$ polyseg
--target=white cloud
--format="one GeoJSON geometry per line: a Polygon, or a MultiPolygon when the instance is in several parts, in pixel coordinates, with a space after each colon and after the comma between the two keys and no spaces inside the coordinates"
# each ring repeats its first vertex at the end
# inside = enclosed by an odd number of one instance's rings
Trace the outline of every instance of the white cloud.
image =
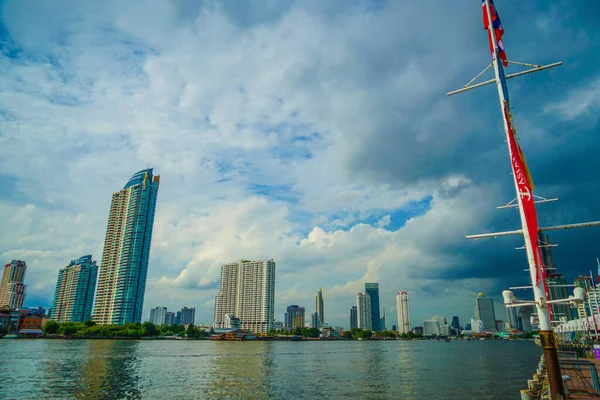
{"type": "Polygon", "coordinates": [[[564,100],[549,105],[544,108],[546,113],[558,113],[563,120],[568,121],[572,121],[583,115],[590,116],[597,119],[597,110],[600,106],[600,78],[597,78],[588,84],[575,90],[568,94],[564,100]]]}

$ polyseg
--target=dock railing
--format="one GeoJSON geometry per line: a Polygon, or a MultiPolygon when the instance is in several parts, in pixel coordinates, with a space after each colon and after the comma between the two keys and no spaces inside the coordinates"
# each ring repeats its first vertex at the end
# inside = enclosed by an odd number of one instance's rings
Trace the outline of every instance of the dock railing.
{"type": "Polygon", "coordinates": [[[589,360],[581,359],[565,358],[560,360],[560,366],[562,374],[566,384],[567,384],[569,393],[584,393],[588,395],[597,397],[600,396],[600,384],[598,380],[598,375],[595,364],[589,360]]]}
{"type": "Polygon", "coordinates": [[[589,344],[583,344],[571,342],[559,342],[559,359],[561,353],[567,354],[568,353],[574,353],[580,358],[587,358],[593,355],[593,345],[589,344]]]}

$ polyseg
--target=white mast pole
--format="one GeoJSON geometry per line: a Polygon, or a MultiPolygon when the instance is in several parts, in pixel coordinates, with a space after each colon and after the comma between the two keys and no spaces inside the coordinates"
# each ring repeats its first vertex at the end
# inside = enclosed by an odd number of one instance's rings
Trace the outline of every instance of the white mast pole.
{"type": "MultiPolygon", "coordinates": [[[[539,322],[540,331],[552,331],[549,313],[546,302],[547,300],[543,285],[542,272],[536,264],[533,250],[530,240],[530,235],[535,235],[535,240],[537,240],[537,232],[529,232],[528,229],[522,203],[523,199],[518,186],[517,178],[513,173],[513,177],[522,225],[522,229],[533,288],[539,322]],[[539,278],[536,285],[536,277],[540,277],[539,278]]],[[[505,101],[509,101],[505,97],[503,85],[507,83],[502,81],[500,69],[503,68],[499,63],[498,46],[494,30],[491,9],[489,0],[486,0],[486,7],[488,19],[488,32],[491,38],[493,49],[493,65],[501,110],[503,114],[504,127],[507,138],[507,143],[509,143],[508,135],[512,135],[508,122],[504,116],[504,107],[505,101]]],[[[509,145],[509,153],[512,159],[512,153],[509,145]]]]}
{"type": "Polygon", "coordinates": [[[599,307],[597,295],[595,281],[591,269],[590,271],[590,276],[592,283],[593,294],[595,306],[595,312],[592,307],[591,300],[588,292],[588,298],[590,309],[592,319],[593,319],[596,337],[596,340],[599,340],[598,333],[598,327],[596,317],[596,313],[600,313],[600,307],[599,307]]]}
{"type": "Polygon", "coordinates": [[[511,120],[510,106],[508,102],[508,95],[503,67],[499,62],[500,55],[498,49],[498,45],[494,29],[494,22],[492,17],[491,0],[485,0],[488,23],[487,29],[492,45],[493,66],[504,126],[511,164],[513,171],[513,177],[527,256],[535,303],[537,310],[540,332],[540,340],[544,353],[548,379],[552,400],[563,398],[565,394],[558,356],[558,345],[556,336],[551,325],[551,318],[547,302],[548,298],[546,293],[545,274],[540,258],[539,249],[537,245],[539,227],[537,223],[535,212],[535,201],[531,192],[532,188],[527,180],[524,162],[519,154],[514,154],[518,150],[511,120]],[[523,201],[526,200],[527,210],[524,209],[523,201]],[[532,243],[536,244],[535,249],[532,243]]]}

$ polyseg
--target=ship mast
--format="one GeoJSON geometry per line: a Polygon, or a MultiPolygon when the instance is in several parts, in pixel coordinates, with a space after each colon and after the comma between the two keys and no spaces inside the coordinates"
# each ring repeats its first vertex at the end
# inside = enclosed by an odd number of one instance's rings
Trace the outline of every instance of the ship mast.
{"type": "Polygon", "coordinates": [[[546,230],[564,229],[600,225],[599,221],[542,228],[538,226],[535,204],[559,200],[544,198],[533,194],[534,185],[517,138],[510,107],[507,85],[507,80],[516,77],[561,65],[562,62],[542,66],[519,62],[507,61],[502,38],[504,31],[492,0],[482,0],[484,27],[488,32],[492,59],[492,63],[462,88],[448,93],[449,96],[490,84],[496,84],[511,164],[516,194],[516,199],[499,208],[518,208],[522,226],[519,230],[467,236],[467,239],[474,239],[519,234],[523,235],[532,285],[535,302],[528,302],[513,300],[512,292],[505,291],[508,299],[507,307],[516,307],[526,305],[535,305],[539,321],[540,339],[543,348],[552,400],[565,396],[558,358],[556,337],[551,324],[552,320],[551,305],[559,301],[549,301],[549,295],[545,277],[546,273],[542,260],[538,238],[539,232],[546,230]],[[510,63],[530,67],[530,69],[505,76],[503,66],[510,63]],[[475,81],[491,68],[494,72],[494,78],[487,81],[475,84],[475,81]]]}

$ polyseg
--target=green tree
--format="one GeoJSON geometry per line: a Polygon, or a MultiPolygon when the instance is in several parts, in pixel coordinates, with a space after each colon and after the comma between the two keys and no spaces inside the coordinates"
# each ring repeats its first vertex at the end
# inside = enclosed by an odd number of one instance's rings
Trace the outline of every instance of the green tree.
{"type": "Polygon", "coordinates": [[[157,336],[158,332],[156,325],[153,323],[148,321],[143,323],[143,325],[145,329],[145,336],[149,336],[152,337],[157,336]]]}
{"type": "Polygon", "coordinates": [[[320,335],[320,330],[317,328],[312,328],[308,329],[308,331],[309,335],[307,336],[314,338],[318,338],[320,335]]]}
{"type": "Polygon", "coordinates": [[[200,332],[194,325],[190,323],[185,331],[185,335],[188,337],[193,337],[191,338],[199,337],[200,333],[200,332]]]}
{"type": "Polygon", "coordinates": [[[59,328],[59,324],[55,321],[53,320],[49,320],[43,325],[42,329],[44,333],[49,334],[55,334],[57,333],[59,328]]]}
{"type": "Polygon", "coordinates": [[[94,326],[97,324],[94,321],[90,320],[86,320],[84,323],[85,326],[90,327],[94,326]]]}
{"type": "Polygon", "coordinates": [[[358,333],[357,337],[363,339],[370,339],[373,333],[372,331],[368,330],[362,330],[358,333]]]}
{"type": "Polygon", "coordinates": [[[172,324],[169,329],[175,334],[179,335],[183,335],[185,331],[185,327],[181,325],[176,324],[172,324]]]}
{"type": "Polygon", "coordinates": [[[72,323],[63,323],[65,324],[60,324],[58,332],[66,336],[70,336],[76,333],[78,330],[76,325],[72,323]]]}

